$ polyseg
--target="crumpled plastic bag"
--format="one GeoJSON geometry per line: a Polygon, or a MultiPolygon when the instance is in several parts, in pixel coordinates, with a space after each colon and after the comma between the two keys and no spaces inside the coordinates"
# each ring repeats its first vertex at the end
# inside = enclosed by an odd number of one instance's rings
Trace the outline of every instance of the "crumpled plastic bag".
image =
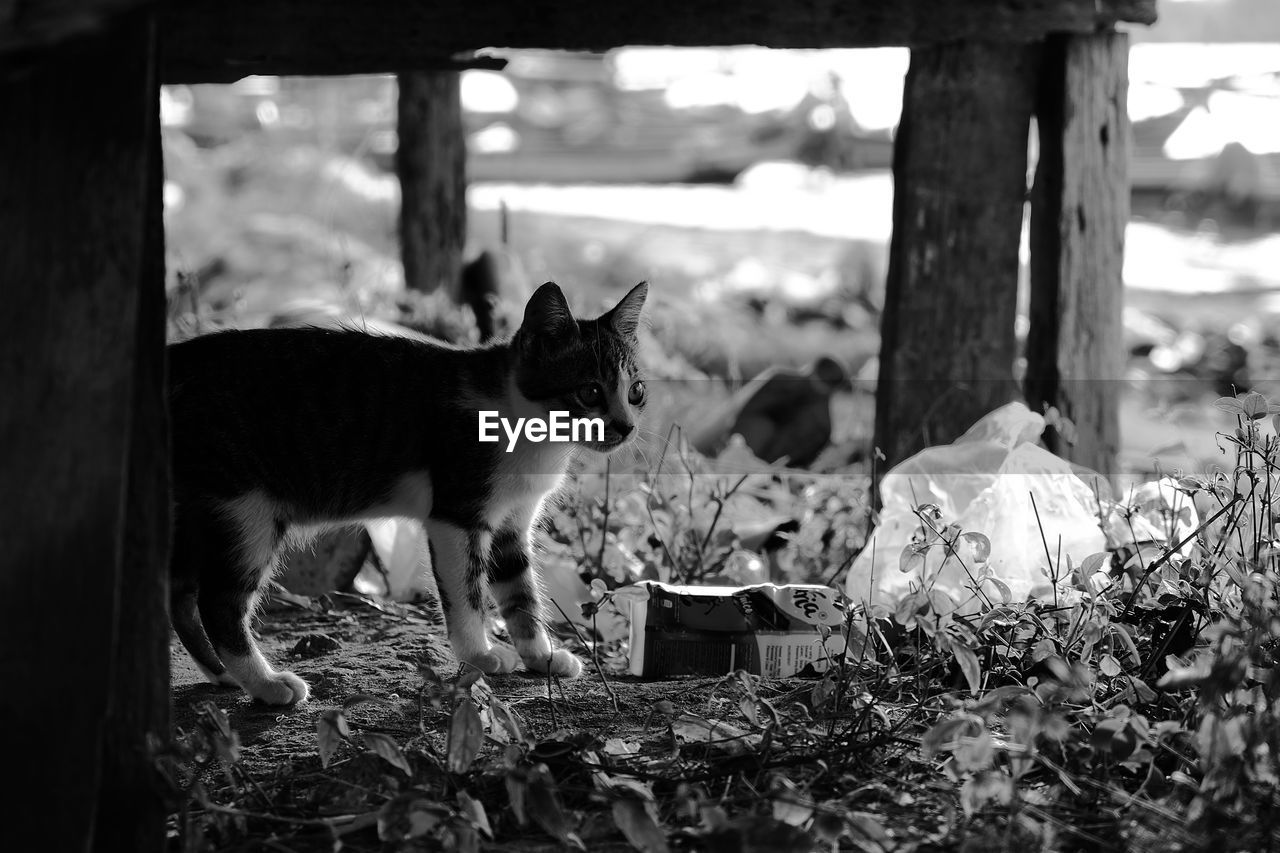
{"type": "Polygon", "coordinates": [[[1106,499],[1109,488],[1104,479],[1051,453],[1037,444],[1047,422],[1020,403],[1011,403],[986,415],[954,443],[925,449],[896,466],[882,479],[880,522],[867,546],[853,564],[846,580],[846,594],[854,601],[892,610],[913,590],[928,589],[935,612],[978,613],[986,604],[1053,596],[1052,572],[1061,583],[1068,583],[1067,558],[1077,567],[1087,557],[1106,550],[1106,541],[1099,524],[1098,492],[1106,499]],[[955,524],[960,532],[982,535],[958,540],[954,557],[932,532],[955,524]],[[932,504],[941,512],[932,527],[924,524],[914,508],[932,504]],[[904,559],[904,550],[920,539],[921,528],[931,547],[915,549],[921,556],[904,559]],[[989,554],[981,538],[989,540],[989,554]]]}

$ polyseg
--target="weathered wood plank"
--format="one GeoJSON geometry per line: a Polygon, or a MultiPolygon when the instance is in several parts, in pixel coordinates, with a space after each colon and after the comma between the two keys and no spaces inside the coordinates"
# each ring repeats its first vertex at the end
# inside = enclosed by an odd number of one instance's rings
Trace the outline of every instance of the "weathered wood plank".
{"type": "Polygon", "coordinates": [[[166,850],[164,799],[158,795],[156,773],[149,751],[148,734],[166,742],[169,736],[169,664],[168,567],[171,518],[168,406],[165,363],[166,348],[165,238],[163,216],[163,161],[160,134],[158,86],[153,77],[150,87],[154,106],[145,156],[146,187],[146,241],[142,250],[142,274],[139,284],[133,395],[133,415],[128,459],[120,609],[110,710],[106,723],[103,782],[99,794],[99,816],[94,848],[101,853],[125,849],[142,853],[166,850]]]}
{"type": "Polygon", "coordinates": [[[1119,440],[1118,395],[1122,377],[1123,241],[1129,214],[1128,156],[1130,132],[1126,107],[1128,39],[1123,33],[1101,33],[1087,36],[1053,35],[1045,45],[1037,110],[1040,150],[1032,199],[1031,228],[1031,294],[1025,394],[1031,407],[1055,406],[1077,425],[1077,439],[1073,447],[1051,430],[1045,443],[1058,454],[1105,474],[1113,474],[1119,440]]]}
{"type": "Polygon", "coordinates": [[[1018,247],[1026,193],[1027,141],[1035,89],[1036,47],[968,43],[913,49],[905,86],[903,114],[894,149],[895,198],[876,405],[875,445],[887,456],[884,470],[927,445],[952,441],[985,413],[1019,396],[1014,376],[1016,292],[1019,266],[1018,247]]]}
{"type": "Polygon", "coordinates": [[[151,3],[155,0],[20,0],[0,0],[0,55],[41,50],[72,38],[100,31],[114,18],[132,9],[151,3]]]}
{"type": "Polygon", "coordinates": [[[460,287],[463,251],[466,237],[466,150],[458,72],[407,72],[399,75],[397,127],[399,136],[395,162],[401,188],[400,239],[406,286],[426,292],[443,288],[456,298],[460,287]]]}
{"type": "MultiPolygon", "coordinates": [[[[130,492],[157,501],[151,467],[137,480],[129,475],[130,448],[152,436],[149,423],[137,424],[140,284],[154,280],[155,249],[148,236],[156,209],[154,167],[157,102],[153,34],[148,19],[129,16],[105,35],[48,53],[22,77],[0,81],[0,164],[0,270],[0,388],[5,389],[0,414],[0,512],[6,531],[0,559],[0,729],[16,733],[7,750],[13,778],[21,780],[6,797],[6,839],[14,849],[84,850],[92,846],[101,784],[117,782],[104,774],[104,749],[109,714],[124,711],[110,702],[114,662],[129,651],[117,645],[120,609],[135,606],[125,580],[158,576],[158,565],[122,573],[123,553],[138,554],[122,537],[130,492]]],[[[138,789],[141,801],[115,800],[118,822],[147,819],[156,813],[155,793],[138,789]]],[[[130,676],[154,697],[165,681],[162,673],[138,668],[130,676]]],[[[154,414],[154,361],[148,361],[148,394],[154,414]]],[[[150,312],[145,339],[154,346],[154,316],[150,312]]],[[[151,838],[163,843],[163,824],[151,838]]],[[[130,731],[131,744],[143,733],[130,731]]]]}
{"type": "Polygon", "coordinates": [[[591,0],[437,0],[433,2],[316,0],[172,0],[161,7],[162,41],[166,49],[162,77],[167,82],[217,81],[252,74],[334,74],[392,72],[428,67],[453,54],[485,47],[551,47],[592,51],[626,45],[713,46],[747,44],[807,48],[913,45],[970,40],[1032,42],[1051,32],[1090,32],[1117,21],[1154,22],[1156,0],[843,0],[744,0],[729,7],[719,0],[630,0],[602,3],[591,0]]]}

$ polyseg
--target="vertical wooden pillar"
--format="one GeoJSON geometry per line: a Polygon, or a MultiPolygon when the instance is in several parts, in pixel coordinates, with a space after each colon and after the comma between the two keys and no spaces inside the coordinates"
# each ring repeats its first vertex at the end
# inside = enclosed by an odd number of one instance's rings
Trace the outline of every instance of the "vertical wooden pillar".
{"type": "Polygon", "coordinates": [[[132,423],[127,472],[120,607],[110,710],[107,718],[103,783],[100,789],[95,850],[160,851],[166,849],[165,827],[166,811],[147,741],[149,734],[168,741],[170,700],[168,594],[168,567],[171,526],[170,455],[165,347],[166,336],[165,242],[162,199],[164,178],[160,135],[158,91],[154,91],[154,115],[146,152],[146,218],[137,319],[132,423]]]}
{"type": "Polygon", "coordinates": [[[952,441],[985,413],[1019,396],[1014,377],[1016,292],[1019,266],[1018,251],[1026,192],[1027,142],[1035,89],[1035,46],[954,42],[912,50],[894,153],[895,198],[877,396],[875,444],[887,457],[884,470],[927,445],[952,441]]]}
{"type": "Polygon", "coordinates": [[[398,75],[398,144],[396,166],[402,193],[400,236],[406,285],[413,290],[432,291],[442,287],[455,298],[459,291],[466,231],[466,153],[459,85],[460,72],[408,72],[398,75]]]}
{"type": "Polygon", "coordinates": [[[1118,397],[1122,376],[1123,238],[1129,215],[1128,161],[1130,134],[1127,110],[1127,35],[1112,32],[1089,35],[1052,35],[1045,43],[1037,112],[1040,146],[1031,213],[1031,299],[1025,392],[1032,409],[1053,405],[1077,425],[1074,447],[1052,432],[1045,438],[1051,450],[1108,476],[1114,473],[1119,436],[1118,397]]]}
{"type": "Polygon", "coordinates": [[[0,78],[0,271],[0,511],[5,530],[0,561],[0,730],[11,733],[6,754],[14,784],[6,796],[6,839],[14,849],[83,850],[120,843],[132,850],[163,850],[163,807],[153,789],[135,784],[150,771],[139,748],[148,729],[164,733],[167,726],[167,659],[156,660],[167,623],[144,625],[164,591],[164,426],[160,417],[163,315],[156,237],[159,209],[155,36],[150,15],[129,15],[101,36],[49,50],[34,69],[0,78]],[[125,537],[126,519],[147,519],[147,530],[125,537]],[[144,612],[122,621],[119,615],[140,602],[144,612]],[[127,836],[107,838],[108,827],[130,827],[127,836]],[[145,634],[147,650],[131,647],[145,634]]]}

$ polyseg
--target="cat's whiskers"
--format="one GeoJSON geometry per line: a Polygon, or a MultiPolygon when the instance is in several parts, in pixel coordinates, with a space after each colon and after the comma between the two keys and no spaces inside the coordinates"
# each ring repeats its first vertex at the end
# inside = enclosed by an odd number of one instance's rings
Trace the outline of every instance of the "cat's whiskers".
{"type": "MultiPolygon", "coordinates": [[[[631,461],[643,463],[647,467],[648,463],[648,459],[640,442],[635,441],[621,447],[614,455],[621,459],[617,467],[627,464],[625,458],[621,458],[623,453],[629,454],[632,458],[631,461]]],[[[613,472],[615,475],[623,472],[613,472]]]]}
{"type": "Polygon", "coordinates": [[[678,451],[679,447],[679,439],[670,437],[670,433],[666,434],[647,429],[642,429],[641,434],[651,440],[653,448],[657,449],[664,453],[670,453],[678,451]]]}

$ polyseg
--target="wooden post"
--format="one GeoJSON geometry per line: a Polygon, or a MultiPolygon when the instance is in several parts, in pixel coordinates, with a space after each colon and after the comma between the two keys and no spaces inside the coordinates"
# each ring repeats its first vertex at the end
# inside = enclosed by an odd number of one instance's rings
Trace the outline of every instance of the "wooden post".
{"type": "Polygon", "coordinates": [[[1047,446],[1062,456],[1109,476],[1114,474],[1119,437],[1118,396],[1122,377],[1123,241],[1129,214],[1128,156],[1130,137],[1127,109],[1127,35],[1112,32],[1089,35],[1053,35],[1046,40],[1036,112],[1040,144],[1031,212],[1031,299],[1025,392],[1029,404],[1036,410],[1053,405],[1076,424],[1076,442],[1071,446],[1052,429],[1046,437],[1047,446]]]}
{"type": "Polygon", "coordinates": [[[875,444],[886,456],[881,472],[925,446],[952,441],[987,412],[1019,396],[1014,376],[1016,291],[1019,265],[1018,250],[1026,191],[1027,141],[1034,96],[1036,47],[1030,45],[955,43],[913,49],[905,86],[903,112],[895,142],[893,223],[877,391],[875,444]]]}
{"type": "Polygon", "coordinates": [[[458,72],[408,72],[399,74],[397,171],[402,191],[400,233],[405,279],[408,288],[429,292],[444,287],[449,294],[458,297],[466,232],[466,152],[462,118],[458,72]]]}
{"type": "Polygon", "coordinates": [[[161,245],[157,243],[160,203],[154,30],[149,14],[129,14],[95,37],[50,50],[22,75],[0,78],[0,199],[0,306],[0,483],[0,514],[7,530],[0,556],[0,728],[9,733],[8,756],[14,784],[6,798],[6,838],[16,850],[164,849],[163,805],[148,781],[150,764],[141,748],[148,731],[167,736],[167,627],[163,613],[167,513],[162,374],[163,292],[161,245]]]}
{"type": "Polygon", "coordinates": [[[154,115],[146,151],[146,230],[138,297],[132,425],[128,460],[120,610],[104,762],[104,782],[100,789],[95,850],[164,851],[166,809],[147,739],[152,734],[162,742],[169,740],[170,681],[169,674],[168,568],[171,527],[170,457],[166,361],[165,240],[162,203],[164,178],[160,135],[158,90],[153,90],[154,115]]]}

